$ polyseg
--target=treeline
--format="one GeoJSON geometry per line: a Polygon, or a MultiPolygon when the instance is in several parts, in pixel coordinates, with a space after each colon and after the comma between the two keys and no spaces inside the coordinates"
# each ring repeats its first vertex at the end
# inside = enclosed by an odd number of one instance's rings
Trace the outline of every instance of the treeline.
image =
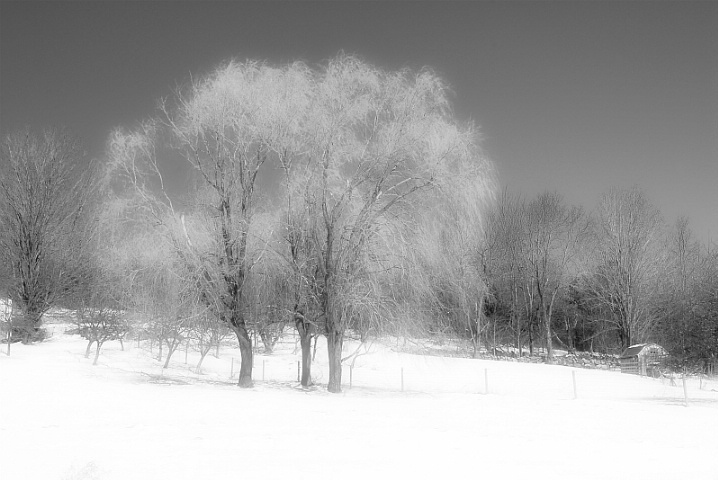
{"type": "Polygon", "coordinates": [[[612,189],[604,194],[595,210],[588,213],[566,204],[558,194],[546,193],[527,201],[505,192],[489,211],[482,249],[479,255],[483,277],[490,288],[482,309],[488,324],[482,328],[482,339],[488,346],[511,345],[520,352],[525,346],[531,355],[538,346],[550,357],[555,347],[567,350],[618,353],[632,344],[652,341],[667,347],[676,365],[698,367],[718,359],[718,254],[695,239],[684,217],[669,226],[639,188],[612,189]]]}
{"type": "Polygon", "coordinates": [[[496,191],[491,165],[481,153],[474,128],[455,121],[443,82],[431,70],[386,72],[349,56],[341,56],[316,69],[299,62],[277,67],[255,62],[229,62],[161,101],[157,115],[132,128],[119,128],[109,136],[105,158],[88,166],[75,138],[56,130],[39,135],[27,131],[9,136],[3,144],[0,183],[0,287],[17,308],[8,330],[13,338],[31,341],[39,336],[42,316],[53,304],[75,308],[89,349],[135,328],[159,340],[167,363],[179,344],[193,338],[205,355],[224,335],[235,335],[241,354],[239,385],[252,385],[252,341],[258,337],[269,351],[287,324],[296,327],[302,349],[302,385],[311,384],[311,343],[321,336],[327,340],[330,370],[328,390],[340,392],[342,347],[348,335],[364,340],[380,335],[425,336],[439,334],[471,338],[475,350],[513,347],[520,355],[555,349],[614,351],[639,341],[656,340],[668,347],[680,362],[698,364],[718,355],[716,256],[693,240],[685,221],[670,229],[639,190],[610,191],[592,215],[565,204],[557,194],[546,194],[529,201],[496,191]],[[181,164],[192,167],[192,180],[184,196],[168,194],[166,176],[181,164]]]}

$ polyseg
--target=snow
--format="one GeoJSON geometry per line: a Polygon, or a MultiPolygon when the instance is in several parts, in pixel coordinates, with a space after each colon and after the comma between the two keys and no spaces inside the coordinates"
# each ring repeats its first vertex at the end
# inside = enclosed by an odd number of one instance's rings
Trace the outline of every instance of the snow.
{"type": "MultiPolygon", "coordinates": [[[[239,389],[230,378],[232,358],[239,359],[239,352],[228,343],[216,359],[211,352],[204,361],[202,375],[192,369],[199,356],[190,350],[186,365],[184,348],[176,352],[168,369],[150,356],[149,345],[127,341],[123,352],[118,342],[107,342],[95,367],[84,357],[85,341],[63,333],[65,324],[49,325],[54,336],[40,345],[13,344],[10,357],[0,352],[0,479],[254,479],[477,478],[498,475],[502,478],[655,479],[718,479],[718,379],[688,379],[689,406],[685,408],[682,384],[607,371],[574,369],[559,366],[397,354],[379,343],[355,360],[350,390],[348,365],[344,372],[345,393],[334,395],[319,387],[303,390],[296,383],[297,354],[291,333],[272,355],[256,355],[253,389],[239,389]],[[575,375],[578,399],[574,399],[572,371],[575,375]],[[484,394],[486,374],[490,393],[484,394]],[[402,368],[405,392],[401,391],[402,368]]],[[[327,378],[325,352],[320,341],[314,377],[320,382],[327,378]]],[[[356,347],[348,344],[346,355],[356,347]]]]}

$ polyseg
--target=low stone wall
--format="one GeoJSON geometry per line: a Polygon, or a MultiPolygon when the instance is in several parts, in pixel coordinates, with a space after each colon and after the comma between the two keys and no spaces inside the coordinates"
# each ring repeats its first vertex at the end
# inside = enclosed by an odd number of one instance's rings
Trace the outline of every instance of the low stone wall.
{"type": "Polygon", "coordinates": [[[580,352],[582,353],[570,354],[558,356],[554,356],[551,362],[548,362],[546,355],[523,356],[519,357],[516,355],[496,355],[496,356],[484,354],[480,355],[480,358],[504,361],[510,361],[528,363],[549,363],[556,365],[561,365],[578,368],[598,369],[609,370],[616,370],[620,369],[619,360],[617,356],[605,354],[593,354],[580,352]]]}

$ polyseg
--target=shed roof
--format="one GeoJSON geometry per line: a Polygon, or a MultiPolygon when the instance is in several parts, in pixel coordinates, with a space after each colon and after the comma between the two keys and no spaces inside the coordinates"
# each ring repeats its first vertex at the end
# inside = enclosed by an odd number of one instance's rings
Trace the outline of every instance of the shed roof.
{"type": "Polygon", "coordinates": [[[629,347],[621,354],[620,358],[628,358],[638,356],[643,349],[647,347],[654,346],[662,350],[664,349],[658,345],[654,343],[645,343],[643,344],[639,344],[633,345],[629,347]]]}

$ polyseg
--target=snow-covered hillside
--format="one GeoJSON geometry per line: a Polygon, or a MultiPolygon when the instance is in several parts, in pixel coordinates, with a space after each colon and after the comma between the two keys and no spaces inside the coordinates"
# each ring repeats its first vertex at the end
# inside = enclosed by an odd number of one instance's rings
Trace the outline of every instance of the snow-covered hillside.
{"type": "MultiPolygon", "coordinates": [[[[227,345],[216,359],[211,353],[204,361],[202,375],[192,369],[199,355],[177,351],[168,370],[150,356],[149,345],[128,342],[124,352],[116,341],[105,345],[97,367],[84,357],[85,342],[77,336],[64,335],[65,325],[55,324],[52,338],[38,345],[13,345],[10,357],[0,354],[0,479],[283,479],[483,478],[668,479],[718,479],[718,382],[692,379],[688,383],[689,407],[684,406],[682,384],[595,370],[575,370],[577,400],[574,396],[572,370],[565,367],[397,354],[378,344],[355,361],[349,390],[349,367],[344,371],[345,393],[333,396],[320,387],[306,390],[297,387],[295,347],[290,335],[273,356],[255,356],[255,389],[238,389],[229,378],[239,352],[227,345]]],[[[326,376],[325,354],[319,345],[314,378],[320,383],[326,376]]]]}

